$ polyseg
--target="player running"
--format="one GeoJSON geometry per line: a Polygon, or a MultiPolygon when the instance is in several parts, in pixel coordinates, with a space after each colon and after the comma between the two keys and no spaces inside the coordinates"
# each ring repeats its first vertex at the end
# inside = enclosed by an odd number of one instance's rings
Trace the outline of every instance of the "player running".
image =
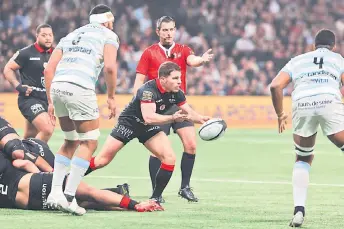
{"type": "Polygon", "coordinates": [[[65,139],[64,143],[56,155],[55,162],[52,189],[47,201],[49,205],[59,206],[62,210],[81,215],[87,211],[77,205],[74,197],[78,186],[89,166],[89,161],[97,147],[97,140],[100,134],[99,129],[99,113],[96,94],[95,93],[95,85],[100,72],[104,65],[104,70],[108,96],[107,102],[111,113],[110,118],[115,116],[115,102],[114,98],[117,74],[116,61],[119,42],[117,35],[112,31],[114,22],[114,16],[108,6],[102,5],[98,5],[90,11],[90,23],[76,30],[69,34],[60,41],[53,53],[45,70],[46,86],[49,105],[49,113],[53,120],[54,109],[60,123],[61,128],[65,135],[65,139]],[[71,172],[63,194],[62,188],[63,180],[71,164],[71,172]],[[78,145],[80,151],[73,157],[78,145]]]}
{"type": "Polygon", "coordinates": [[[278,129],[280,134],[285,130],[287,115],[283,110],[283,89],[292,81],[294,85],[294,90],[292,94],[292,118],[293,134],[296,156],[292,177],[294,204],[294,216],[290,223],[290,227],[298,227],[302,225],[305,215],[305,205],[309,180],[309,171],[314,157],[313,153],[318,127],[320,125],[323,132],[328,138],[333,143],[344,152],[344,109],[340,87],[344,82],[344,58],[339,54],[333,52],[335,45],[335,36],[333,32],[325,29],[319,31],[315,37],[315,50],[292,58],[280,72],[272,82],[270,88],[274,107],[278,118],[278,129]]]}
{"type": "Polygon", "coordinates": [[[181,70],[179,66],[172,62],[164,62],[159,69],[159,78],[149,81],[139,88],[136,95],[120,115],[117,124],[108,138],[99,154],[95,157],[91,159],[90,168],[92,170],[106,166],[123,146],[135,138],[141,143],[162,162],[155,177],[155,185],[151,198],[160,203],[160,197],[171,177],[174,170],[175,162],[175,154],[169,141],[166,134],[162,130],[160,125],[164,124],[182,122],[186,120],[198,123],[203,123],[211,118],[197,113],[187,104],[185,96],[182,90],[180,90],[181,80],[181,70]],[[171,115],[161,115],[167,110],[176,104],[181,110],[171,115]]]}
{"type": "Polygon", "coordinates": [[[52,45],[54,38],[51,26],[47,24],[42,24],[37,27],[36,32],[36,41],[35,43],[16,52],[13,57],[9,60],[4,69],[4,75],[5,77],[19,93],[18,100],[18,107],[25,119],[24,138],[37,138],[47,142],[53,134],[54,126],[50,119],[48,113],[48,105],[43,72],[53,50],[52,45]],[[15,71],[19,69],[21,82],[17,81],[15,71]]]}
{"type": "MultiPolygon", "coordinates": [[[[158,69],[160,65],[166,61],[171,61],[179,65],[181,69],[181,83],[180,87],[183,92],[186,93],[186,71],[187,65],[194,67],[198,67],[210,61],[213,57],[210,49],[201,56],[195,56],[193,50],[186,45],[179,44],[174,42],[176,27],[174,19],[167,16],[162,16],[157,22],[156,32],[160,41],[146,49],[143,53],[137,67],[136,72],[137,72],[133,90],[134,95],[135,95],[144,82],[147,75],[149,80],[156,79],[158,76],[158,69]]],[[[190,187],[190,180],[195,160],[196,146],[196,133],[193,122],[187,121],[181,122],[174,122],[161,126],[161,128],[168,136],[171,128],[179,135],[184,147],[184,152],[181,161],[181,171],[182,177],[181,186],[179,192],[180,196],[190,201],[197,202],[198,200],[193,193],[190,187]]],[[[149,160],[149,169],[153,190],[155,186],[155,177],[161,165],[161,161],[152,154],[149,160]]],[[[171,114],[178,110],[178,106],[174,106],[169,110],[165,110],[167,114],[171,114]]],[[[164,202],[163,197],[159,197],[160,201],[164,202]]]]}

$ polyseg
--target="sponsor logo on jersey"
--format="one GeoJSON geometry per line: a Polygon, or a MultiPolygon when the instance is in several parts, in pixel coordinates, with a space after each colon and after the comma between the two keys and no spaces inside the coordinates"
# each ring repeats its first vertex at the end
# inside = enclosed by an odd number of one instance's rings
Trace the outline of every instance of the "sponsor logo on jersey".
{"type": "Polygon", "coordinates": [[[92,50],[93,49],[88,49],[83,47],[77,46],[76,47],[72,47],[67,50],[70,52],[79,52],[89,54],[91,54],[92,50]]]}
{"type": "Polygon", "coordinates": [[[35,104],[30,107],[32,112],[34,113],[32,114],[36,114],[42,111],[45,111],[44,107],[40,104],[35,104]]]}
{"type": "Polygon", "coordinates": [[[40,57],[30,57],[30,60],[40,60],[40,57]]]}

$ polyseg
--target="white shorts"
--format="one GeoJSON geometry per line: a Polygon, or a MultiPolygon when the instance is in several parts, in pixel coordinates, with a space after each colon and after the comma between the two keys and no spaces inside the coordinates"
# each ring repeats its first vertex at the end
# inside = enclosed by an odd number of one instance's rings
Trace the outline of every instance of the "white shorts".
{"type": "Polygon", "coordinates": [[[99,111],[98,107],[96,94],[93,90],[84,88],[80,86],[71,83],[65,82],[53,82],[51,88],[51,96],[55,110],[56,117],[64,117],[68,116],[72,120],[94,120],[99,118],[99,111]]]}
{"type": "Polygon", "coordinates": [[[301,99],[297,101],[293,101],[293,115],[292,119],[293,133],[300,136],[304,137],[308,137],[313,135],[316,133],[319,126],[320,125],[324,135],[328,136],[342,131],[344,130],[344,104],[333,96],[331,95],[319,95],[317,96],[309,97],[301,99]]]}

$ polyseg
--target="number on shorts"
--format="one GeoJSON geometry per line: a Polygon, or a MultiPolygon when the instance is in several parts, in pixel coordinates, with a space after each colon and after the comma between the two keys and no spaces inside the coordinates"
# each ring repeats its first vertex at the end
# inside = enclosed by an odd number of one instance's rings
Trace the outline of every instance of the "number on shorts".
{"type": "Polygon", "coordinates": [[[313,63],[317,65],[319,65],[319,69],[323,69],[322,68],[324,62],[323,61],[323,57],[321,57],[319,62],[318,63],[318,58],[316,57],[314,57],[314,59],[313,63]]]}
{"type": "Polygon", "coordinates": [[[72,42],[73,45],[77,45],[80,41],[81,39],[81,35],[82,35],[86,32],[80,32],[82,33],[78,33],[76,37],[72,42]]]}

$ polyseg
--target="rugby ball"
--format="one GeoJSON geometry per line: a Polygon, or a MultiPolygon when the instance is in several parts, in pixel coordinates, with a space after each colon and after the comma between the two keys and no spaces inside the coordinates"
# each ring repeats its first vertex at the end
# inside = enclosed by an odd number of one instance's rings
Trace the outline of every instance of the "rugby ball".
{"type": "Polygon", "coordinates": [[[199,135],[202,140],[209,141],[217,139],[223,135],[227,127],[227,126],[224,120],[219,118],[215,118],[209,120],[203,124],[202,125],[199,129],[199,135]]]}

